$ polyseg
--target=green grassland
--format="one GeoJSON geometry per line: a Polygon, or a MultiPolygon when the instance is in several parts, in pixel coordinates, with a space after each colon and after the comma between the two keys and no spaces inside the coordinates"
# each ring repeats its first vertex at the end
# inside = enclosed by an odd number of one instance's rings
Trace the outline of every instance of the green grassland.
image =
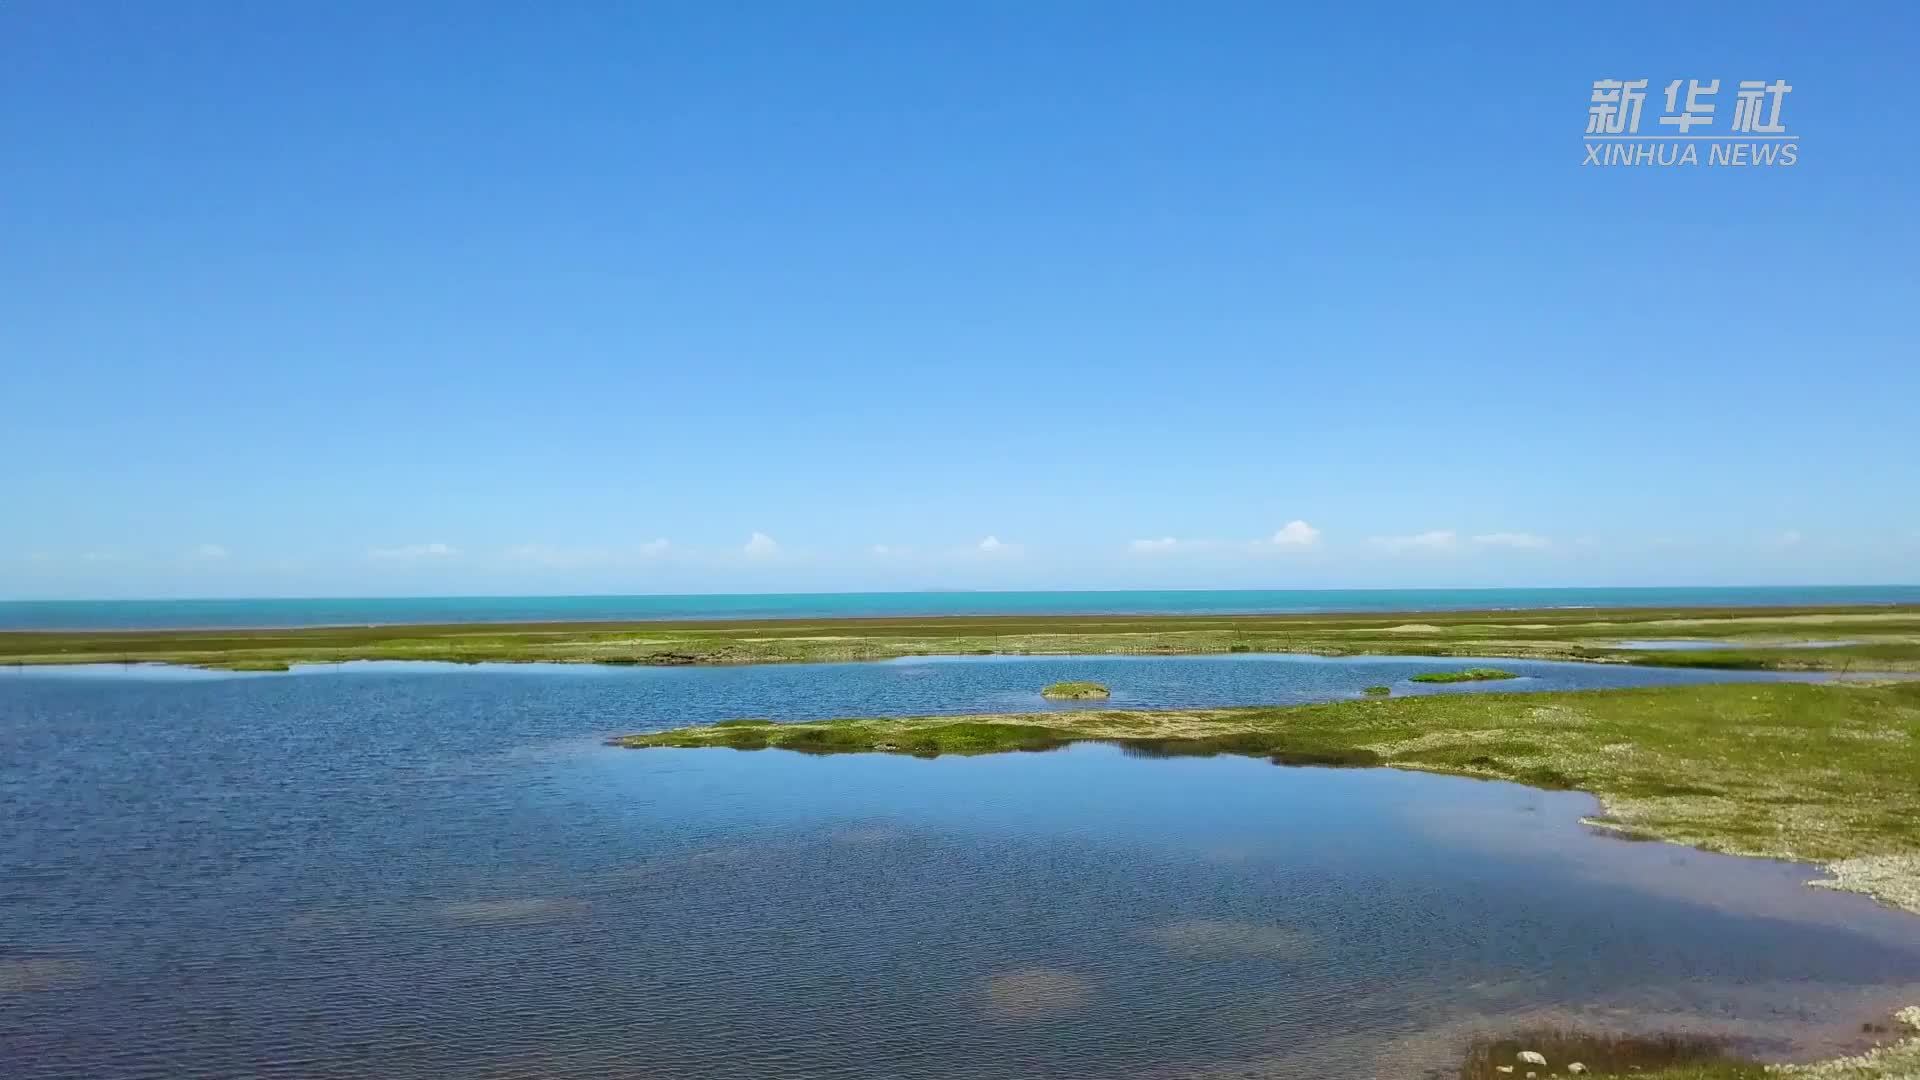
{"type": "Polygon", "coordinates": [[[935,654],[1191,654],[1266,652],[1532,658],[1736,669],[1920,671],[1920,605],[1823,608],[1598,609],[1345,615],[964,617],[706,622],[475,624],[182,631],[0,632],[0,664],[160,662],[248,670],[272,670],[281,665],[355,660],[528,661],[663,665],[851,661],[935,654]],[[1616,647],[1622,639],[1707,639],[1724,647],[1698,650],[1635,650],[1616,647]],[[1837,647],[1795,648],[1801,642],[1846,641],[1837,647]]]}

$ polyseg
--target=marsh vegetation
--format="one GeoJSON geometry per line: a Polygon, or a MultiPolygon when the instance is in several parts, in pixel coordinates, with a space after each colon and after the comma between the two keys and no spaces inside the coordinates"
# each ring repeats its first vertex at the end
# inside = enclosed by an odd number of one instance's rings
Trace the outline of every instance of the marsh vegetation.
{"type": "Polygon", "coordinates": [[[407,625],[192,631],[0,632],[0,663],[29,664],[156,662],[260,670],[262,665],[362,660],[513,661],[685,665],[874,660],[926,655],[1134,655],[1298,653],[1338,656],[1369,654],[1581,660],[1607,663],[1792,670],[1920,671],[1920,605],[1817,608],[1692,608],[1226,616],[1015,616],[670,622],[407,625]],[[1650,649],[1624,645],[1671,642],[1690,637],[1710,638],[1714,648],[1650,649]]]}
{"type": "Polygon", "coordinates": [[[1410,676],[1410,681],[1433,684],[1445,684],[1484,681],[1497,681],[1517,678],[1515,674],[1503,670],[1491,668],[1473,668],[1457,671],[1429,672],[1410,676]]]}

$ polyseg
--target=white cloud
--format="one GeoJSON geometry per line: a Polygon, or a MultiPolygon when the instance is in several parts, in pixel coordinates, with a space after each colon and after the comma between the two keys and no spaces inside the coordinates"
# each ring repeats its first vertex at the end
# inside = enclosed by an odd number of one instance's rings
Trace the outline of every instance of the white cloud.
{"type": "Polygon", "coordinates": [[[1774,541],[1777,546],[1784,547],[1792,547],[1800,545],[1805,537],[1797,530],[1786,530],[1778,535],[1774,541]]]}
{"type": "Polygon", "coordinates": [[[671,546],[668,539],[661,537],[638,545],[638,553],[644,557],[655,557],[666,554],[671,546]]]}
{"type": "Polygon", "coordinates": [[[1281,550],[1303,550],[1318,546],[1322,532],[1302,519],[1288,522],[1268,537],[1243,541],[1225,541],[1205,539],[1183,539],[1170,536],[1135,539],[1129,543],[1128,549],[1135,554],[1197,553],[1239,550],[1251,554],[1281,550]]]}
{"type": "Polygon", "coordinates": [[[367,553],[370,559],[385,561],[433,559],[454,557],[460,553],[458,549],[441,542],[434,542],[387,548],[373,548],[367,553]]]}
{"type": "Polygon", "coordinates": [[[1374,546],[1390,552],[1432,552],[1452,550],[1456,546],[1457,536],[1453,530],[1431,530],[1423,533],[1401,536],[1382,536],[1370,538],[1370,543],[1374,546]]]}
{"type": "Polygon", "coordinates": [[[1017,556],[1021,550],[1020,545],[1005,543],[993,535],[988,535],[980,541],[976,548],[979,553],[989,556],[1017,556]]]}
{"type": "Polygon", "coordinates": [[[1484,546],[1506,547],[1516,549],[1541,549],[1550,546],[1551,541],[1547,537],[1525,532],[1497,532],[1477,535],[1472,538],[1473,543],[1484,546]]]}
{"type": "Polygon", "coordinates": [[[1320,531],[1303,520],[1296,520],[1287,523],[1274,533],[1268,542],[1277,547],[1303,548],[1316,545],[1320,537],[1320,531]]]}
{"type": "Polygon", "coordinates": [[[777,556],[780,551],[778,543],[765,533],[756,531],[750,537],[742,549],[746,557],[754,559],[768,559],[777,556]]]}
{"type": "Polygon", "coordinates": [[[228,550],[222,545],[208,543],[197,546],[192,553],[193,557],[205,560],[221,560],[227,558],[229,554],[228,550]]]}

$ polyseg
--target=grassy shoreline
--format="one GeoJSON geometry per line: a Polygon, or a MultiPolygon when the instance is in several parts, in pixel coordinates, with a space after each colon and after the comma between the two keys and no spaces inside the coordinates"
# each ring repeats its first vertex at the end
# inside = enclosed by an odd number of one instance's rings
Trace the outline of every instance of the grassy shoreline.
{"type": "Polygon", "coordinates": [[[787,724],[750,720],[619,737],[612,744],[632,748],[675,747],[780,748],[812,753],[889,752],[924,756],[1048,750],[1077,741],[1105,741],[1147,755],[1243,754],[1287,764],[1386,766],[1491,778],[1591,792],[1606,809],[1600,824],[1625,835],[1666,840],[1733,854],[1825,864],[1830,886],[1864,893],[1920,915],[1920,682],[1880,684],[1798,683],[1735,684],[1568,692],[1503,693],[1362,699],[1308,706],[1146,711],[1090,709],[1063,713],[852,719],[787,724]]]}
{"type": "Polygon", "coordinates": [[[0,631],[0,665],[154,662],[240,670],[276,670],[290,664],[372,660],[601,663],[669,666],[877,660],[920,655],[1199,655],[1253,652],[1540,659],[1730,669],[1920,671],[1920,604],[1835,607],[1574,609],[1339,614],[1195,616],[1008,616],[611,623],[458,624],[220,630],[0,631]],[[1620,648],[1622,641],[1675,638],[1717,643],[1706,650],[1620,648]]]}

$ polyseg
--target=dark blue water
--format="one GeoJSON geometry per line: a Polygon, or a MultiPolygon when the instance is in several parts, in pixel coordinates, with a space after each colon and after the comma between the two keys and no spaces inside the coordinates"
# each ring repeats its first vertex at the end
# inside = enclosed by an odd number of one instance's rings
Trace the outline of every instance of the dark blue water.
{"type": "Polygon", "coordinates": [[[1731,587],[1263,590],[939,592],[624,596],[441,597],[72,601],[0,601],[0,629],[72,629],[296,626],[491,622],[896,617],[951,615],[1223,614],[1621,607],[1825,605],[1920,603],[1920,585],[1731,587]]]}
{"type": "MultiPolygon", "coordinates": [[[[1009,1077],[1421,1075],[1476,1026],[1559,1018],[1702,1026],[1809,1053],[1846,1045],[1861,1018],[1920,996],[1920,920],[1801,885],[1809,869],[1599,838],[1578,825],[1585,796],[1403,772],[1287,769],[1248,759],[1147,760],[1095,745],[1046,754],[944,759],[608,749],[604,735],[749,713],[795,717],[1038,702],[1031,689],[1059,677],[1092,674],[1139,703],[1294,700],[1445,664],[1237,657],[1050,659],[720,669],[444,668],[364,664],[272,677],[169,670],[0,674],[0,1074],[10,1077],[1009,1077]]],[[[1697,675],[1583,667],[1594,678],[1697,675]]],[[[1544,681],[1566,665],[1510,664],[1544,681]]]]}

